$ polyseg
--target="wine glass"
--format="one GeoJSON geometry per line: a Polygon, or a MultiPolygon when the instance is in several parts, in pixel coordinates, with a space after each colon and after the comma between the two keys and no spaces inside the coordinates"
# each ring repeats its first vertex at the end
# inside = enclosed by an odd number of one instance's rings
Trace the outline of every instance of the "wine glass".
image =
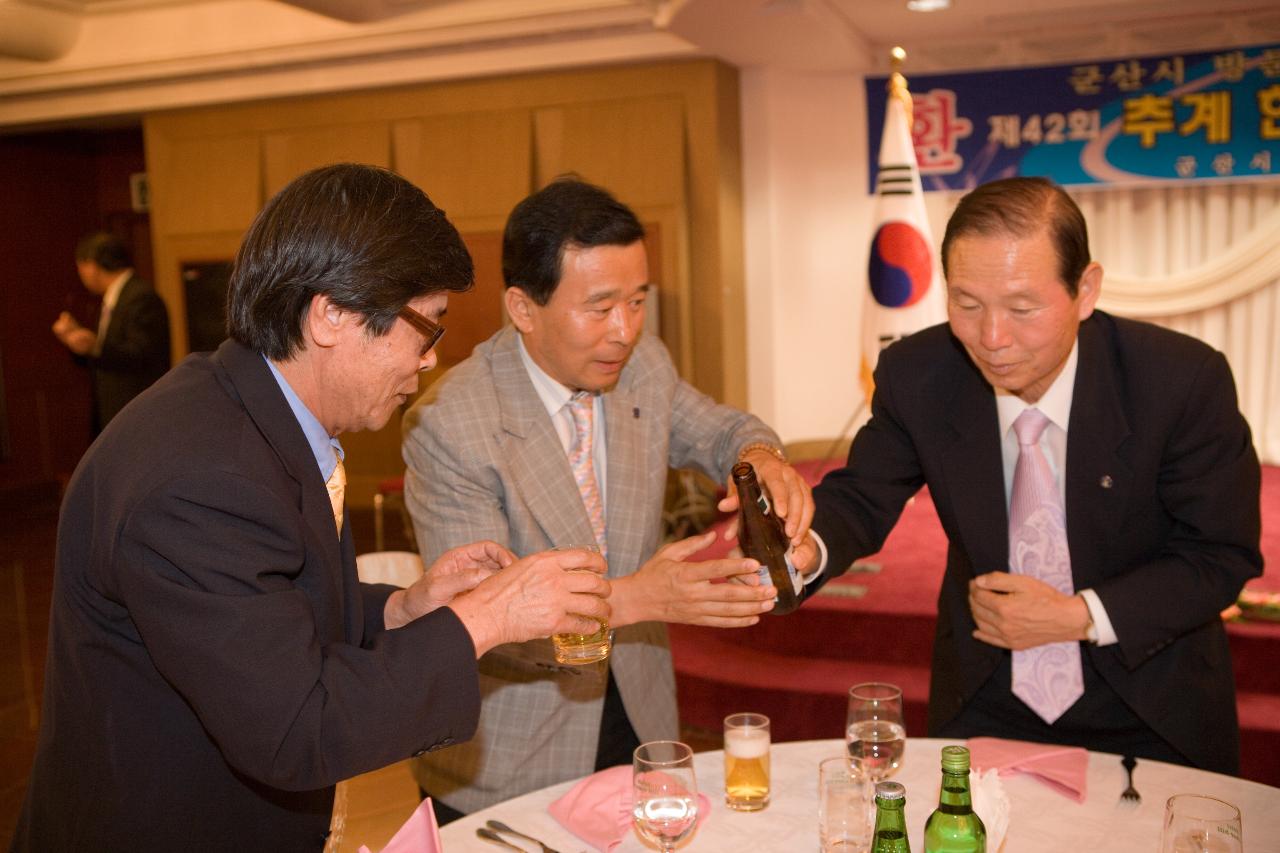
{"type": "Polygon", "coordinates": [[[1242,841],[1241,812],[1234,805],[1212,797],[1189,794],[1178,794],[1167,801],[1160,849],[1162,853],[1240,853],[1243,849],[1242,841]]]}
{"type": "Polygon", "coordinates": [[[670,851],[691,833],[696,824],[698,803],[692,751],[688,745],[675,741],[655,741],[640,745],[635,751],[633,760],[634,822],[643,837],[659,845],[663,851],[670,851]]]}
{"type": "Polygon", "coordinates": [[[892,684],[874,682],[854,685],[849,691],[846,740],[850,760],[860,768],[872,785],[893,775],[899,769],[905,746],[905,735],[901,689],[892,684]]]}

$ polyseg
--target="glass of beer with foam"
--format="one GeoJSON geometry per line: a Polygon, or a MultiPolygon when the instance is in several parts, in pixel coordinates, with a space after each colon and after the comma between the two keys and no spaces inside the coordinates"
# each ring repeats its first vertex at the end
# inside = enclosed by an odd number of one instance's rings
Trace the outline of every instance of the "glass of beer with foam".
{"type": "Polygon", "coordinates": [[[730,809],[741,811],[756,811],[764,808],[769,804],[770,788],[770,721],[766,715],[755,713],[735,713],[724,719],[724,760],[726,804],[730,809]]]}

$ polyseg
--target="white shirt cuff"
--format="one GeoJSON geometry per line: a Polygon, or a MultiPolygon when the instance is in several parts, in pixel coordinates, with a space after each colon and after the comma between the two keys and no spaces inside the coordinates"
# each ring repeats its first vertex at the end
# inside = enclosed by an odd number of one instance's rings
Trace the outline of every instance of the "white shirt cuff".
{"type": "Polygon", "coordinates": [[[816,566],[802,577],[803,581],[806,586],[821,576],[825,569],[828,559],[828,553],[825,544],[820,536],[814,530],[810,529],[809,533],[813,538],[818,550],[818,558],[816,566]]]}
{"type": "Polygon", "coordinates": [[[1110,621],[1104,606],[1096,592],[1090,589],[1078,591],[1088,607],[1097,635],[1096,645],[1103,646],[1114,644],[1118,642],[1118,638],[1110,621]]]}

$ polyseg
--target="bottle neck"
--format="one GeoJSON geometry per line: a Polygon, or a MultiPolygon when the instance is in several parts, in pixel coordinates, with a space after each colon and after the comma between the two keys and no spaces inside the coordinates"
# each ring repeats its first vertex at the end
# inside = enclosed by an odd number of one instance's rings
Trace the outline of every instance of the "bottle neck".
{"type": "Polygon", "coordinates": [[[877,800],[877,811],[875,825],[875,829],[878,833],[881,829],[905,829],[904,808],[904,801],[899,799],[887,801],[877,800]]]}
{"type": "Polygon", "coordinates": [[[758,500],[761,494],[761,490],[757,479],[753,471],[744,476],[734,476],[734,480],[735,486],[741,498],[746,499],[758,500]]]}
{"type": "Polygon", "coordinates": [[[944,769],[939,800],[940,807],[948,807],[962,809],[964,814],[972,810],[972,802],[970,784],[970,777],[968,771],[953,771],[944,769]]]}

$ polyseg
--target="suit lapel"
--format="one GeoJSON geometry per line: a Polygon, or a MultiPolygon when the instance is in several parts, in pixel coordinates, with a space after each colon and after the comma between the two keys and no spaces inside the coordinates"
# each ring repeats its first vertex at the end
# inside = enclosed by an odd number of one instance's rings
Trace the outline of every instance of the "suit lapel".
{"type": "Polygon", "coordinates": [[[1078,331],[1079,356],[1069,424],[1066,466],[1065,508],[1074,582],[1077,589],[1089,587],[1102,579],[1100,563],[1092,557],[1099,542],[1115,542],[1132,487],[1133,472],[1120,451],[1132,432],[1121,401],[1113,359],[1101,324],[1095,320],[1083,323],[1078,331]]]}
{"type": "Polygon", "coordinates": [[[945,386],[954,389],[944,408],[953,441],[943,452],[942,466],[945,471],[948,497],[961,539],[962,550],[971,557],[974,570],[978,573],[1007,569],[1008,541],[1007,507],[1004,495],[1003,474],[998,418],[993,391],[969,361],[967,355],[960,351],[958,362],[953,360],[952,379],[945,386]]]}
{"type": "MultiPolygon", "coordinates": [[[[348,585],[344,576],[343,548],[335,532],[332,506],[314,455],[298,422],[261,354],[228,339],[221,345],[215,356],[227,372],[249,417],[276,453],[288,473],[299,485],[301,511],[308,529],[308,550],[322,555],[337,589],[346,589],[348,585]]],[[[350,522],[345,518],[343,536],[350,538],[350,522]]]]}
{"type": "Polygon", "coordinates": [[[625,369],[617,387],[604,395],[607,455],[606,531],[609,553],[610,576],[614,575],[614,567],[636,567],[646,555],[640,553],[648,525],[637,522],[644,518],[646,490],[645,450],[650,445],[647,430],[648,420],[640,415],[641,403],[640,396],[630,380],[636,372],[631,364],[625,369]]]}
{"type": "Polygon", "coordinates": [[[594,542],[594,534],[566,455],[545,408],[534,387],[519,353],[516,330],[508,326],[495,343],[492,358],[494,381],[501,407],[502,441],[504,453],[511,465],[512,476],[525,504],[550,542],[562,545],[594,542]]]}

